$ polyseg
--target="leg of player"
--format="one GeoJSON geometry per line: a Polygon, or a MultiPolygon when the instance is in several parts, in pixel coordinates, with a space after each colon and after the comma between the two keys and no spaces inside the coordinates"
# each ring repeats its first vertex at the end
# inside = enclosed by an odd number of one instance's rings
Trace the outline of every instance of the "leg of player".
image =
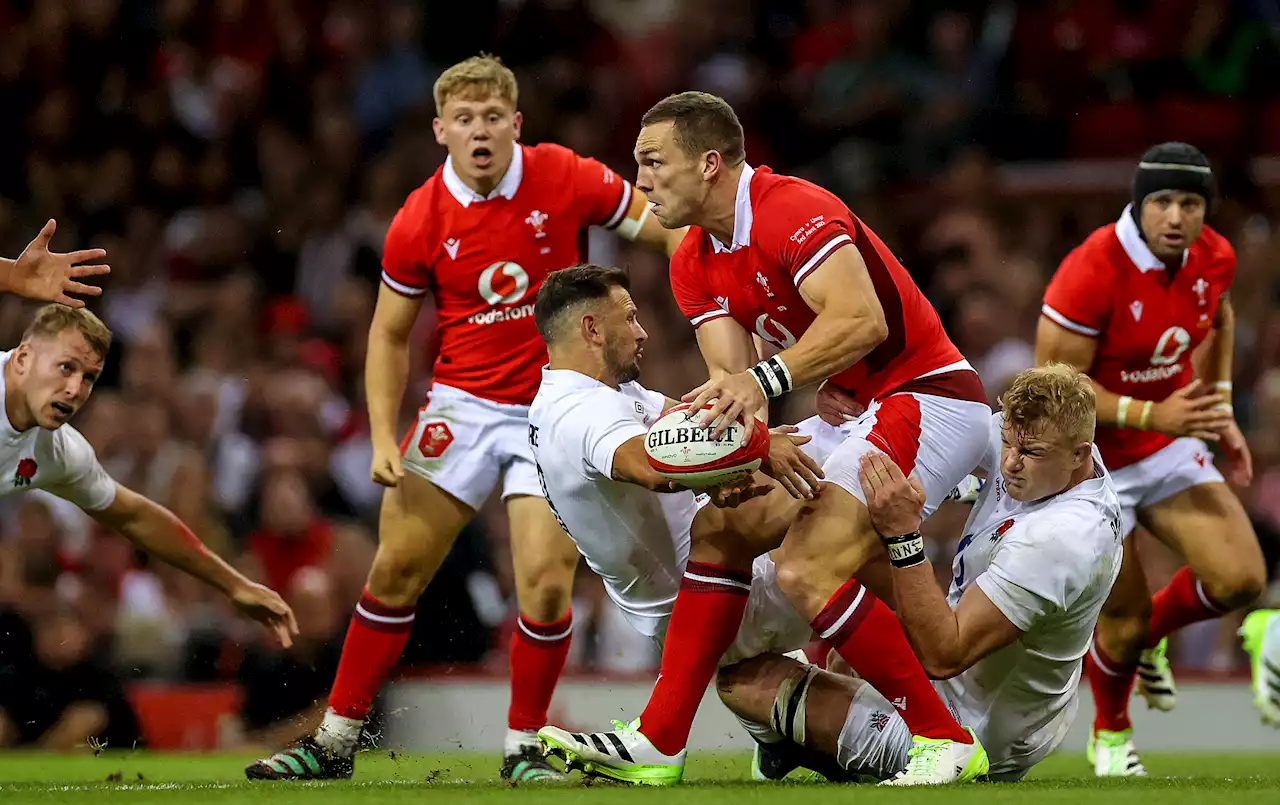
{"type": "Polygon", "coordinates": [[[721,659],[733,643],[743,619],[752,586],[752,561],[777,545],[800,504],[778,485],[768,494],[729,509],[703,506],[692,523],[690,556],[666,630],[660,673],[646,708],[638,719],[611,732],[583,734],[548,726],[538,733],[547,750],[587,767],[592,772],[623,781],[651,785],[676,784],[682,777],[686,756],[685,748],[697,709],[721,659]]]}
{"type": "Polygon", "coordinates": [[[398,662],[412,628],[416,601],[437,571],[462,527],[474,516],[474,510],[411,471],[406,473],[397,486],[384,491],[379,527],[379,544],[364,592],[351,619],[325,717],[317,732],[276,754],[247,766],[246,775],[252,779],[339,779],[352,777],[356,745],[373,701],[385,679],[398,662]]]}
{"type": "Polygon", "coordinates": [[[1095,705],[1095,718],[1085,754],[1098,776],[1147,776],[1132,740],[1132,728],[1128,708],[1138,666],[1138,659],[1145,645],[1151,610],[1150,596],[1133,534],[1124,540],[1124,553],[1120,572],[1099,617],[1093,641],[1084,663],[1095,705]]]}
{"type": "Polygon", "coordinates": [[[517,494],[505,500],[511,529],[511,542],[519,616],[510,644],[511,698],[501,777],[518,782],[563,779],[563,775],[545,762],[536,732],[548,722],[548,709],[569,651],[572,631],[571,601],[573,580],[579,557],[578,549],[556,520],[544,498],[517,494]]]}
{"type": "Polygon", "coordinates": [[[1260,596],[1266,584],[1264,560],[1257,537],[1240,501],[1225,483],[1217,482],[1193,486],[1139,510],[1139,518],[1154,535],[1186,558],[1187,566],[1178,572],[1165,588],[1154,595],[1147,647],[1153,646],[1173,632],[1189,624],[1217,617],[1250,604],[1260,596]]]}
{"type": "Polygon", "coordinates": [[[781,780],[795,768],[806,768],[834,782],[890,779],[907,766],[912,743],[909,730],[890,704],[862,679],[820,670],[815,666],[775,654],[763,654],[721,670],[717,678],[717,691],[723,703],[743,722],[769,728],[754,731],[771,736],[763,741],[758,736],[752,775],[758,780],[781,780]]]}
{"type": "Polygon", "coordinates": [[[1247,616],[1240,630],[1244,649],[1251,658],[1252,683],[1255,705],[1260,712],[1264,723],[1280,729],[1280,610],[1257,610],[1247,616]]]}
{"type": "Polygon", "coordinates": [[[882,550],[865,505],[842,487],[827,482],[818,498],[805,504],[776,554],[779,584],[797,610],[811,621],[814,629],[863,678],[898,708],[920,747],[926,747],[939,783],[971,779],[986,773],[985,752],[957,722],[928,679],[893,612],[852,576],[882,550]],[[959,776],[953,770],[964,769],[959,776]]]}

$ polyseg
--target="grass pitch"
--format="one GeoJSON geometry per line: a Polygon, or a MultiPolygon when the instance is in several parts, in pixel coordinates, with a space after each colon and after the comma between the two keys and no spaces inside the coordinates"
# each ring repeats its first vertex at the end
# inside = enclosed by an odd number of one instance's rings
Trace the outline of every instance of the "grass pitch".
{"type": "Polygon", "coordinates": [[[750,781],[747,755],[693,755],[682,786],[667,789],[633,788],[600,782],[586,784],[578,774],[567,784],[512,787],[497,778],[498,757],[472,754],[404,755],[371,751],[358,756],[354,781],[317,783],[249,783],[241,772],[251,755],[171,755],[105,752],[96,757],[10,753],[0,754],[0,803],[146,803],[153,805],[256,803],[275,805],[369,805],[477,803],[484,805],[595,804],[711,805],[773,803],[945,803],[949,805],[997,805],[1036,802],[1088,805],[1175,803],[1254,805],[1280,801],[1280,755],[1150,755],[1143,758],[1153,777],[1145,780],[1096,780],[1078,753],[1058,754],[1041,764],[1025,782],[1014,785],[980,784],[933,790],[802,784],[757,784],[750,781]]]}

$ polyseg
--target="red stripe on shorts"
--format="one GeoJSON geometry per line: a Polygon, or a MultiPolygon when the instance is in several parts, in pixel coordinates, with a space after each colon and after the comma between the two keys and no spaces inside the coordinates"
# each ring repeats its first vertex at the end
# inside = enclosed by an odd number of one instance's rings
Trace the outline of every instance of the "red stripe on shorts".
{"type": "Polygon", "coordinates": [[[875,414],[875,422],[867,438],[873,445],[893,459],[904,475],[910,475],[914,469],[921,439],[921,412],[918,400],[912,394],[898,394],[883,400],[875,414]]]}

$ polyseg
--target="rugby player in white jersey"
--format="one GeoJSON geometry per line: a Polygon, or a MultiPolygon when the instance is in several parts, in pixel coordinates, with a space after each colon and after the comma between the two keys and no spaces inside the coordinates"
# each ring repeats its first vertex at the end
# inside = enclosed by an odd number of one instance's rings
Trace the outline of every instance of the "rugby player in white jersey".
{"type": "MultiPolygon", "coordinates": [[[[812,634],[808,621],[796,613],[779,588],[770,558],[726,554],[745,544],[778,543],[803,502],[784,488],[815,489],[823,456],[844,441],[847,435],[815,418],[806,423],[813,439],[778,428],[772,436],[768,472],[780,480],[777,487],[755,480],[738,489],[713,491],[718,506],[704,506],[710,499],[679,488],[650,468],[643,445],[647,429],[674,402],[636,383],[645,334],[627,289],[627,277],[620,269],[583,265],[551,273],[538,293],[534,318],[548,346],[550,361],[529,412],[530,440],[544,492],[553,512],[634,629],[661,642],[668,638],[667,626],[679,591],[719,585],[747,598],[744,622],[722,664],[768,651],[791,651],[804,645],[812,634]]],[[[639,720],[615,732],[584,735],[547,726],[539,734],[544,743],[583,763],[595,763],[599,773],[629,782],[670,785],[682,777],[686,751],[664,756],[637,729],[639,720]]]]}
{"type": "MultiPolygon", "coordinates": [[[[1061,363],[1020,373],[1001,400],[1003,411],[992,418],[991,442],[980,469],[995,476],[981,492],[969,517],[953,563],[953,581],[947,597],[937,585],[918,532],[924,496],[917,481],[906,478],[886,456],[871,453],[862,460],[861,477],[873,521],[892,558],[897,613],[919,658],[961,723],[972,726],[989,755],[991,780],[1016,781],[1060,743],[1073,719],[1082,666],[1099,612],[1119,571],[1121,556],[1120,510],[1114,487],[1093,445],[1095,398],[1087,377],[1061,363]]],[[[756,767],[768,778],[780,778],[814,753],[835,759],[846,769],[884,779],[916,758],[909,733],[892,704],[861,680],[830,673],[786,657],[761,656],[722,671],[718,683],[722,698],[741,719],[771,726],[776,749],[767,744],[756,767]]]]}
{"type": "Polygon", "coordinates": [[[0,496],[39,488],[74,503],[100,523],[128,538],[134,545],[210,585],[229,598],[241,612],[268,627],[287,648],[298,629],[291,609],[276,592],[245,577],[213,553],[172,512],[113,480],[98,461],[92,446],[76,429],[66,423],[88,400],[110,349],[111,332],[99,318],[87,310],[52,304],[40,308],[16,349],[0,353],[0,388],[5,406],[0,424],[0,476],[11,480],[0,484],[0,496]]]}

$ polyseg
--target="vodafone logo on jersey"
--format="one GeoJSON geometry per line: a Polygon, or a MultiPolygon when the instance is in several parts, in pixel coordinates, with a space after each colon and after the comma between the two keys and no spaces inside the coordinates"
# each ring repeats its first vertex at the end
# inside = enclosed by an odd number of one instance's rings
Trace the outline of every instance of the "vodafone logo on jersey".
{"type": "Polygon", "coordinates": [[[796,342],[795,336],[782,324],[770,318],[765,314],[760,314],[756,321],[756,332],[762,339],[783,349],[793,346],[796,342]]]}
{"type": "Polygon", "coordinates": [[[1177,326],[1169,328],[1162,334],[1150,359],[1150,368],[1139,370],[1122,370],[1121,381],[1129,383],[1147,383],[1164,381],[1178,376],[1184,370],[1179,358],[1190,348],[1191,336],[1184,328],[1177,326]]]}
{"type": "Polygon", "coordinates": [[[481,297],[491,305],[514,304],[524,297],[528,290],[530,282],[527,272],[519,265],[513,262],[499,262],[489,266],[481,273],[478,286],[481,297]]]}
{"type": "Polygon", "coordinates": [[[517,263],[507,261],[492,264],[481,273],[478,284],[479,295],[492,307],[488,310],[468,317],[468,323],[479,325],[487,325],[499,322],[521,319],[532,316],[534,307],[532,303],[517,305],[526,295],[530,286],[529,274],[517,263]]]}

